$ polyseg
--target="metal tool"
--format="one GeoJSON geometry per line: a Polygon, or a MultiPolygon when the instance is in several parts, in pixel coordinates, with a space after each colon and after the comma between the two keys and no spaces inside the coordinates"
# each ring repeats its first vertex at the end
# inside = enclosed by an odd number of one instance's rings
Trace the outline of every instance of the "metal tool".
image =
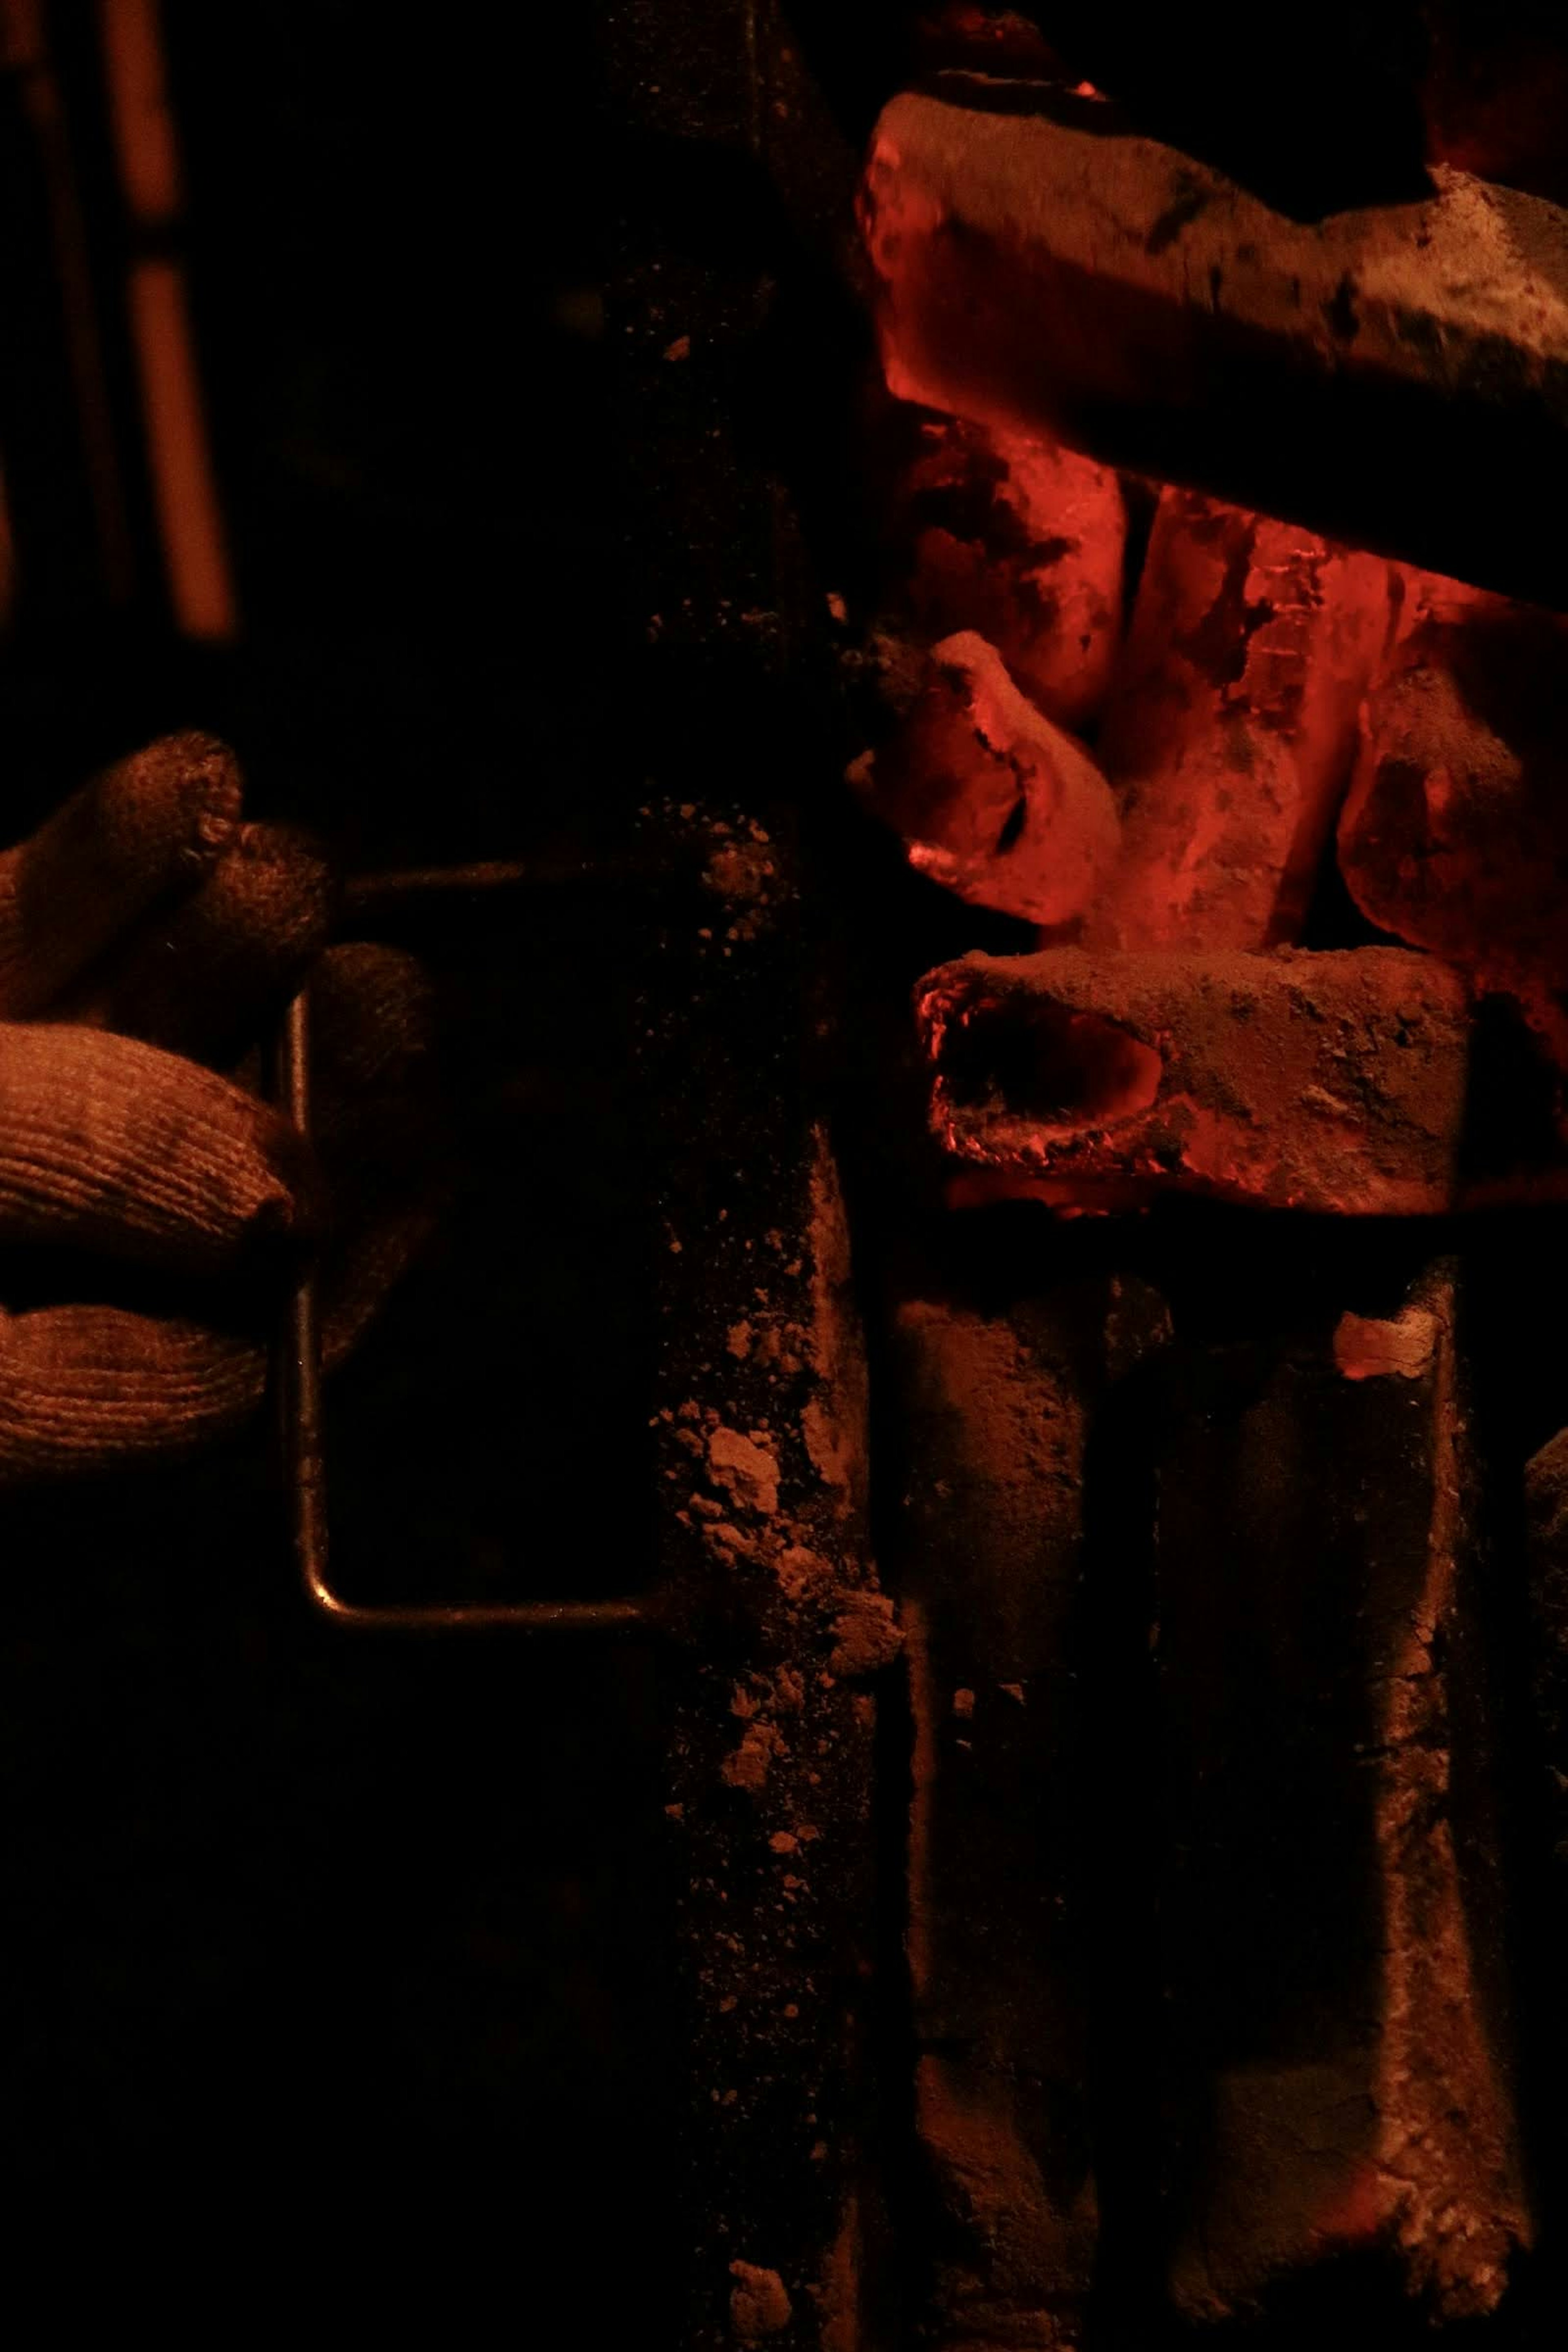
{"type": "MultiPolygon", "coordinates": [[[[462,1632],[654,1636],[670,1630],[673,1613],[663,1592],[594,1601],[397,1604],[351,1601],[331,1582],[328,1475],[322,1432],[321,1318],[316,1269],[307,1264],[291,1295],[274,1359],[293,1548],[306,1597],[319,1613],[348,1630],[423,1633],[462,1632]]],[[[498,863],[385,873],[360,877],[347,891],[350,907],[385,907],[433,893],[497,891],[542,877],[532,866],[498,863]]],[[[301,989],[287,1009],[279,1046],[276,1091],[279,1104],[303,1135],[311,1133],[309,990],[301,989]]],[[[564,870],[551,866],[542,878],[560,880],[564,870]]]]}

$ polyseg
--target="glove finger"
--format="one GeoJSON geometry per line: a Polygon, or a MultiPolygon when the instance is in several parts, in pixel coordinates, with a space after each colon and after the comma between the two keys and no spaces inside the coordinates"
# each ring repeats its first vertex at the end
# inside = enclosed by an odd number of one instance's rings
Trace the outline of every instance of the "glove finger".
{"type": "Polygon", "coordinates": [[[268,1106],[200,1066],[144,1044],[97,1030],[64,1025],[0,1025],[0,1242],[58,1242],[183,1272],[207,1273],[233,1265],[267,1243],[312,1234],[320,1225],[320,1194],[313,1157],[298,1131],[268,1106]]]}
{"type": "Polygon", "coordinates": [[[407,952],[381,943],[356,941],[335,946],[321,959],[310,989],[310,1037],[314,1141],[337,1192],[354,1199],[369,1190],[384,1196],[418,1188],[437,1128],[434,992],[422,965],[407,952]]]}
{"type": "Polygon", "coordinates": [[[116,1307],[72,1305],[0,1318],[0,1486],[45,1479],[111,1465],[187,1454],[242,1423],[259,1405],[268,1370],[263,1349],[240,1339],[210,1333],[191,1323],[153,1318],[116,1307]]]}
{"type": "Polygon", "coordinates": [[[235,1060],[263,1022],[295,989],[326,939],[334,903],[330,869],[319,847],[301,832],[274,824],[240,825],[228,850],[205,881],[161,920],[143,923],[130,940],[55,1003],[55,1016],[114,1031],[216,1066],[235,1060]]]}
{"type": "Polygon", "coordinates": [[[26,841],[0,857],[0,1017],[16,1019],[37,1013],[147,909],[191,887],[216,863],[232,836],[240,808],[241,781],[234,755],[217,740],[197,732],[166,737],[105,771],[73,796],[26,841]]]}
{"type": "Polygon", "coordinates": [[[380,943],[349,942],[327,951],[311,985],[311,1054],[314,1133],[329,1188],[331,1231],[321,1269],[324,1358],[331,1368],[345,1358],[437,1223],[443,1188],[438,1172],[442,1127],[434,1045],[434,996],[426,973],[414,957],[380,943]]]}
{"type": "Polygon", "coordinates": [[[311,1049],[313,1065],[326,1097],[348,1099],[402,1087],[412,1060],[428,1055],[434,1038],[434,990],[423,964],[408,951],[382,942],[353,940],[334,945],[321,959],[311,988],[311,1049]]]}
{"type": "Polygon", "coordinates": [[[438,1221],[438,1207],[434,1199],[387,1209],[327,1251],[321,1274],[322,1361],[328,1370],[335,1370],[353,1349],[400,1277],[426,1246],[438,1221]]]}

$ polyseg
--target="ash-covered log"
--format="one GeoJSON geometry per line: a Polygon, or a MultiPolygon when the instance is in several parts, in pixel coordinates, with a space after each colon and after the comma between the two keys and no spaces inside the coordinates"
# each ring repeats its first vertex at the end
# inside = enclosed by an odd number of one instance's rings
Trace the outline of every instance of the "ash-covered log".
{"type": "Polygon", "coordinates": [[[1271,1342],[1194,1349],[1177,1368],[1157,1472],[1155,1581],[1165,1870],[1159,1916],[1168,2032],[1173,2294],[1188,2316],[1212,2321],[1266,2310],[1342,2257],[1342,2316],[1367,2318],[1375,2274],[1446,2321],[1488,2313],[1502,2296],[1513,2254],[1531,2239],[1513,2107],[1500,1928],[1502,1909],[1477,1600],[1467,1407],[1456,1359],[1454,1274],[1438,1266],[1400,1299],[1363,1299],[1368,1313],[1327,1311],[1271,1342]]]}
{"type": "Polygon", "coordinates": [[[889,102],[873,137],[861,194],[862,226],[875,275],[884,371],[894,393],[1011,433],[1051,432],[1101,460],[1209,490],[1344,541],[1552,604],[1568,594],[1560,552],[1568,533],[1568,220],[1552,205],[1437,165],[1429,198],[1300,222],[1275,211],[1207,165],[1128,131],[1105,101],[1057,87],[954,74],[889,102]]]}
{"type": "Polygon", "coordinates": [[[1082,1865],[1085,1759],[1078,1616],[1085,1559],[1085,1457],[1093,1410],[1111,1381],[1167,1337],[1165,1305],[1146,1284],[1089,1276],[1039,1296],[997,1305],[963,1292],[903,1298],[892,1317],[891,1363],[902,1429],[896,1573],[913,1722],[908,1944],[916,2046],[916,2131],[942,2224],[931,2282],[931,2342],[946,2348],[996,2343],[1073,2347],[1082,2341],[1099,2235],[1089,2075],[1091,1949],[1082,1865]]]}
{"type": "MultiPolygon", "coordinates": [[[[1380,947],[1337,953],[1095,954],[1067,947],[1017,959],[971,954],[926,976],[916,1003],[932,1076],[931,1126],[943,1148],[985,1181],[974,1190],[1082,1208],[1133,1207],[1163,1192],[1186,1192],[1237,1204],[1351,1214],[1439,1214],[1471,1196],[1461,1165],[1470,1023],[1468,992],[1462,979],[1435,959],[1380,947]]],[[[1568,1180],[1563,1170],[1521,1176],[1520,1191],[1563,1198],[1568,1180]]]]}

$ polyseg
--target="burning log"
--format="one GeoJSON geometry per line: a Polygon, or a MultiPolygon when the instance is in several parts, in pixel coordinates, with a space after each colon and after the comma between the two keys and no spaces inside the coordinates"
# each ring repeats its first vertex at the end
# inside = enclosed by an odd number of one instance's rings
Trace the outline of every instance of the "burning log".
{"type": "MultiPolygon", "coordinates": [[[[1099,954],[1066,947],[1019,959],[972,954],[926,976],[916,1003],[932,1078],[931,1126],[946,1150],[986,1180],[975,1192],[1037,1197],[1068,1207],[1123,1208],[1171,1191],[1242,1204],[1353,1214],[1437,1213],[1468,1198],[1458,1170],[1470,1020],[1464,981],[1433,959],[1395,950],[1179,956],[1099,954]]],[[[1521,1188],[1550,1192],[1552,1178],[1520,1179],[1521,1188]]]]}
{"type": "Polygon", "coordinates": [[[1563,682],[1568,637],[1559,618],[1443,581],[1408,582],[1410,612],[1394,660],[1367,699],[1354,777],[1338,827],[1340,866],[1355,903],[1379,927],[1462,966],[1483,985],[1510,991],[1545,1013],[1552,992],[1568,983],[1568,932],[1563,921],[1563,876],[1568,869],[1568,694],[1563,682]]]}
{"type": "Polygon", "coordinates": [[[1383,2252],[1411,2294],[1445,2320],[1486,2313],[1500,2299],[1511,2253],[1531,2241],[1497,1989],[1499,1895],[1491,1797],[1476,1769],[1485,1710],[1472,1617],[1466,1414],[1455,1368],[1453,1278],[1438,1269],[1391,1312],[1347,1313],[1279,1347],[1212,1349],[1179,1366],[1157,1476],[1156,1594],[1167,1865],[1160,1908],[1176,2137],[1167,2164],[1179,2217],[1171,2288],[1187,2315],[1212,2321],[1268,2307],[1271,2292],[1350,2251],[1383,2252]]]}
{"type": "Polygon", "coordinates": [[[1562,445],[1568,420],[1568,236],[1553,206],[1438,165],[1431,198],[1301,223],[1278,214],[1207,166],[1125,131],[1105,101],[1065,89],[956,75],[893,100],[879,119],[862,185],[861,224],[877,278],[883,369],[894,394],[1016,434],[1052,433],[1106,462],[1199,487],[1337,538],[1551,603],[1563,594],[1559,551],[1568,529],[1562,445]]]}
{"type": "Polygon", "coordinates": [[[909,550],[902,595],[917,629],[930,639],[973,630],[994,646],[1014,680],[1038,709],[1062,727],[1080,731],[1099,716],[1120,641],[1127,515],[1120,482],[1113,472],[1050,441],[993,432],[949,416],[921,422],[918,452],[897,485],[890,534],[909,550]]]}
{"type": "Polygon", "coordinates": [[[971,631],[933,646],[911,707],[889,743],[855,763],[849,778],[873,810],[904,837],[910,864],[965,899],[1048,927],[1081,915],[1111,866],[1119,831],[1108,784],[1080,745],[1036,709],[1015,687],[996,650],[971,631]]]}
{"type": "Polygon", "coordinates": [[[1084,930],[1087,944],[1131,949],[1267,947],[1298,938],[1353,753],[1357,709],[1388,625],[1388,567],[1382,560],[1333,551],[1311,533],[1178,488],[1162,494],[1124,655],[1114,683],[1098,753],[1121,807],[1122,845],[1117,869],[1084,930]]]}

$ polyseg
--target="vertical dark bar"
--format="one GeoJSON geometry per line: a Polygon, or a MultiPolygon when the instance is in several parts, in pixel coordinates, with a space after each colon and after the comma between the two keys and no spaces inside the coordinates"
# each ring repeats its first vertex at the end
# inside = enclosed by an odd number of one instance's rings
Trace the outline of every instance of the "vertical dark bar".
{"type": "Polygon", "coordinates": [[[862,2343],[862,2020],[871,1933],[870,1779],[876,1675],[896,1647],[889,1610],[875,1590],[866,1531],[863,1382],[828,1111],[827,1053],[797,821],[801,803],[832,771],[832,754],[814,737],[809,672],[815,599],[802,591],[788,499],[759,453],[756,416],[777,250],[777,205],[763,160],[768,26],[743,0],[641,1],[611,11],[608,36],[620,239],[606,320],[622,376],[626,577],[640,688],[627,742],[641,766],[647,825],[691,852],[703,877],[698,908],[668,928],[645,1021],[647,1065],[664,1125],[662,1342],[658,1413],[665,1575],[707,1589],[713,1629],[674,1676],[669,1802],[684,2002],[680,2031],[689,2085],[685,2187],[691,2256],[683,2346],[692,2352],[750,2341],[848,2352],[862,2343]]]}

